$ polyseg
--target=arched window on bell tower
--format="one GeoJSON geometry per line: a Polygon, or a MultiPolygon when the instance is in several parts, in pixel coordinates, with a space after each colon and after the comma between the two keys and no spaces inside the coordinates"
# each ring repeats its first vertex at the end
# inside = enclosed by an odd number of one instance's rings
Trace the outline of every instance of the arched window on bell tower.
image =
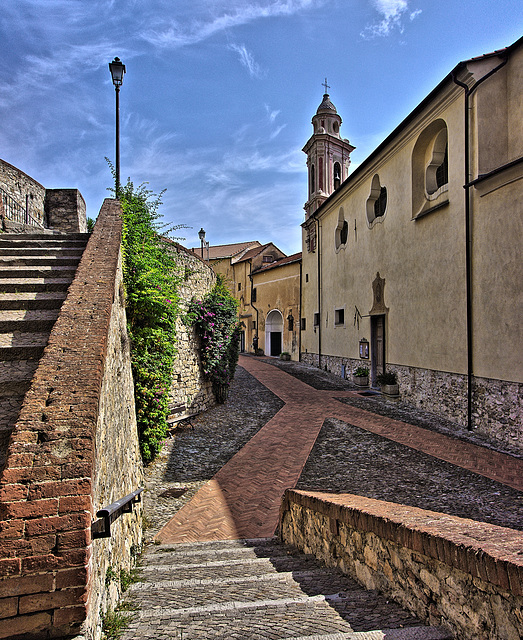
{"type": "Polygon", "coordinates": [[[335,162],[334,164],[333,171],[333,182],[334,190],[338,189],[341,183],[341,166],[339,162],[335,162]]]}
{"type": "Polygon", "coordinates": [[[316,191],[315,180],[315,165],[313,164],[311,165],[310,174],[310,195],[311,195],[316,191]]]}

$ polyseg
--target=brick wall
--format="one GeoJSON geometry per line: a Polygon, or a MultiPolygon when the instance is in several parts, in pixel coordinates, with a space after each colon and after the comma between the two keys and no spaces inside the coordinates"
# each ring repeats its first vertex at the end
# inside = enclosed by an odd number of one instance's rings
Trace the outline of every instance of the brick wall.
{"type": "Polygon", "coordinates": [[[170,243],[171,250],[176,253],[176,257],[180,270],[181,282],[179,290],[179,296],[180,316],[177,320],[176,328],[177,338],[177,355],[173,370],[173,381],[169,397],[170,420],[178,420],[184,417],[196,414],[213,406],[216,402],[212,389],[212,383],[206,380],[201,367],[199,353],[199,340],[194,329],[187,327],[181,316],[187,311],[192,298],[202,299],[213,287],[216,281],[216,275],[209,265],[177,243],[170,243]]]}
{"type": "Polygon", "coordinates": [[[113,525],[117,537],[106,543],[91,539],[91,523],[97,510],[141,481],[141,463],[139,457],[125,325],[119,249],[121,237],[120,204],[114,200],[105,200],[97,222],[24,402],[10,442],[7,462],[0,481],[0,639],[25,634],[31,638],[58,637],[84,630],[88,638],[98,637],[100,631],[95,626],[99,603],[109,607],[116,594],[104,595],[105,572],[99,565],[102,555],[111,563],[118,556],[122,566],[130,566],[131,544],[139,544],[139,510],[132,516],[125,514],[113,525]]]}
{"type": "Polygon", "coordinates": [[[351,575],[368,589],[376,589],[402,604],[419,617],[433,624],[442,624],[450,628],[461,640],[519,640],[523,635],[523,533],[511,529],[349,494],[333,494],[288,490],[283,499],[280,520],[280,535],[284,541],[351,575]]]}

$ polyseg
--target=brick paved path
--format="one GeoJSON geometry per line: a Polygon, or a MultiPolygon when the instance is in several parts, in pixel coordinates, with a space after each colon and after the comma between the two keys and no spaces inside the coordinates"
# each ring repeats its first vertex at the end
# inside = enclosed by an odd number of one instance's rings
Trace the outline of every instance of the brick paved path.
{"type": "Polygon", "coordinates": [[[285,489],[295,485],[317,437],[325,418],[336,418],[520,490],[523,490],[523,460],[512,457],[403,422],[382,416],[341,403],[334,399],[352,395],[353,391],[316,390],[277,368],[257,358],[241,357],[239,364],[285,402],[285,406],[173,517],[157,535],[157,539],[164,543],[173,543],[231,539],[271,537],[276,529],[281,498],[285,489]]]}

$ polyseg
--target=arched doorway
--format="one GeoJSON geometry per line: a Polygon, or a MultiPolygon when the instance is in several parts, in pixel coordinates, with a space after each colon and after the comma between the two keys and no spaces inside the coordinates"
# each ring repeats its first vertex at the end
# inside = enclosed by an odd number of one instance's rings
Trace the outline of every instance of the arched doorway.
{"type": "Polygon", "coordinates": [[[266,353],[271,356],[279,356],[282,351],[283,318],[282,314],[277,310],[272,310],[267,316],[265,324],[265,337],[266,353]]]}

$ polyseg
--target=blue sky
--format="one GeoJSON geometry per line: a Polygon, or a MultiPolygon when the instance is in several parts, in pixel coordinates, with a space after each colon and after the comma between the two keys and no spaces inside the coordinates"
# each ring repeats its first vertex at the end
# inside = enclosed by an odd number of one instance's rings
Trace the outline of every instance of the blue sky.
{"type": "Polygon", "coordinates": [[[121,92],[121,180],[130,176],[136,185],[146,180],[155,192],[166,189],[161,210],[167,223],[192,227],[180,232],[187,246],[199,246],[197,231],[203,226],[212,245],[252,240],[273,242],[288,254],[299,251],[306,192],[305,155],[300,151],[312,132],[311,119],[321,101],[324,77],[328,78],[330,96],[343,120],[341,132],[356,148],[351,157],[355,168],[377,145],[459,61],[508,46],[523,34],[523,2],[518,0],[226,0],[3,0],[0,15],[0,156],[50,188],[78,188],[86,200],[89,216],[95,217],[113,182],[104,156],[114,159],[114,121],[115,95],[107,64],[118,55],[128,68],[121,92]]]}

